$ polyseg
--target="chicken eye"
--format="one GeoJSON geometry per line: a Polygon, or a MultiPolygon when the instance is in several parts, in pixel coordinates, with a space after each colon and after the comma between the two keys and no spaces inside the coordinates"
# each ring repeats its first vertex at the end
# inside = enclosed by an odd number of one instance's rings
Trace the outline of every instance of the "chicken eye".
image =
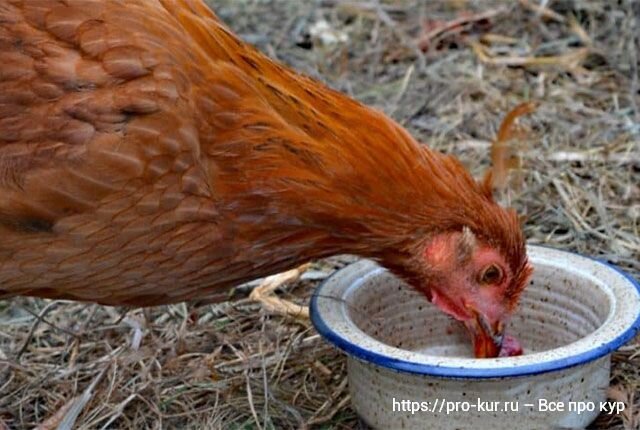
{"type": "Polygon", "coordinates": [[[481,284],[499,284],[503,277],[503,273],[502,270],[498,265],[492,264],[487,267],[481,274],[479,280],[481,284]]]}

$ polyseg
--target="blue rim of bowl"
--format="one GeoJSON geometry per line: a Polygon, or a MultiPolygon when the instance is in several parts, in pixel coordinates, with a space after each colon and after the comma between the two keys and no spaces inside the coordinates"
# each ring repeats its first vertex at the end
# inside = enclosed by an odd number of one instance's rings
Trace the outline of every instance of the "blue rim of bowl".
{"type": "MultiPolygon", "coordinates": [[[[499,367],[493,368],[472,368],[443,366],[420,363],[394,358],[362,347],[341,336],[330,329],[323,319],[319,316],[317,300],[321,298],[320,293],[324,286],[336,274],[334,273],[317,287],[312,296],[310,304],[310,314],[311,320],[316,329],[324,338],[347,354],[375,365],[400,372],[449,378],[466,379],[483,379],[528,376],[557,371],[587,363],[612,353],[635,336],[640,329],[640,313],[628,329],[610,341],[576,355],[558,359],[532,364],[499,367]]],[[[640,296],[640,283],[624,271],[614,265],[592,257],[544,246],[536,245],[538,247],[543,247],[589,259],[616,271],[628,280],[635,288],[640,296]]]]}

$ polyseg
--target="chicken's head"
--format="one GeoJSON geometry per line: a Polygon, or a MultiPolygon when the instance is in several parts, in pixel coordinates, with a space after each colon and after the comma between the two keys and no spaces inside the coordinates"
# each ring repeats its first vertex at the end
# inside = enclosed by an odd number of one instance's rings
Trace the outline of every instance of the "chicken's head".
{"type": "Polygon", "coordinates": [[[431,238],[424,249],[423,257],[428,268],[427,284],[422,288],[433,304],[454,318],[464,323],[472,338],[475,356],[481,358],[502,355],[517,355],[522,352],[520,346],[511,337],[502,350],[506,324],[517,303],[518,297],[524,288],[531,271],[525,256],[523,261],[514,262],[512,256],[504,255],[500,248],[484,241],[466,226],[460,231],[440,233],[431,238]]]}

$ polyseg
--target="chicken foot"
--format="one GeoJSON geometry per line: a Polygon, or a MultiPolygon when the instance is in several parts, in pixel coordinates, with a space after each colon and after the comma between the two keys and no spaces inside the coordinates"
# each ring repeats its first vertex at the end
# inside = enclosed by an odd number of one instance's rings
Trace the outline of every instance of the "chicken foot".
{"type": "Polygon", "coordinates": [[[283,284],[297,280],[309,267],[311,263],[306,263],[296,268],[267,277],[251,292],[249,299],[261,302],[263,308],[272,313],[287,316],[292,316],[299,319],[305,320],[309,320],[309,311],[307,306],[302,306],[276,296],[273,292],[283,284]]]}

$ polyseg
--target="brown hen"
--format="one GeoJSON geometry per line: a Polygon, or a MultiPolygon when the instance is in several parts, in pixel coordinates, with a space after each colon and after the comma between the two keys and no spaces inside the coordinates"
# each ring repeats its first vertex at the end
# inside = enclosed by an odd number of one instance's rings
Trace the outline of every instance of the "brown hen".
{"type": "Polygon", "coordinates": [[[524,242],[515,213],[499,207],[492,199],[489,186],[478,184],[455,159],[426,149],[387,116],[272,61],[233,35],[201,1],[151,0],[138,2],[70,0],[60,1],[0,0],[0,297],[19,295],[90,301],[113,305],[153,305],[214,296],[224,297],[228,288],[244,281],[282,271],[307,260],[345,252],[373,258],[410,282],[444,311],[465,323],[473,335],[477,356],[495,356],[499,352],[505,320],[513,310],[528,275],[524,242]]]}

